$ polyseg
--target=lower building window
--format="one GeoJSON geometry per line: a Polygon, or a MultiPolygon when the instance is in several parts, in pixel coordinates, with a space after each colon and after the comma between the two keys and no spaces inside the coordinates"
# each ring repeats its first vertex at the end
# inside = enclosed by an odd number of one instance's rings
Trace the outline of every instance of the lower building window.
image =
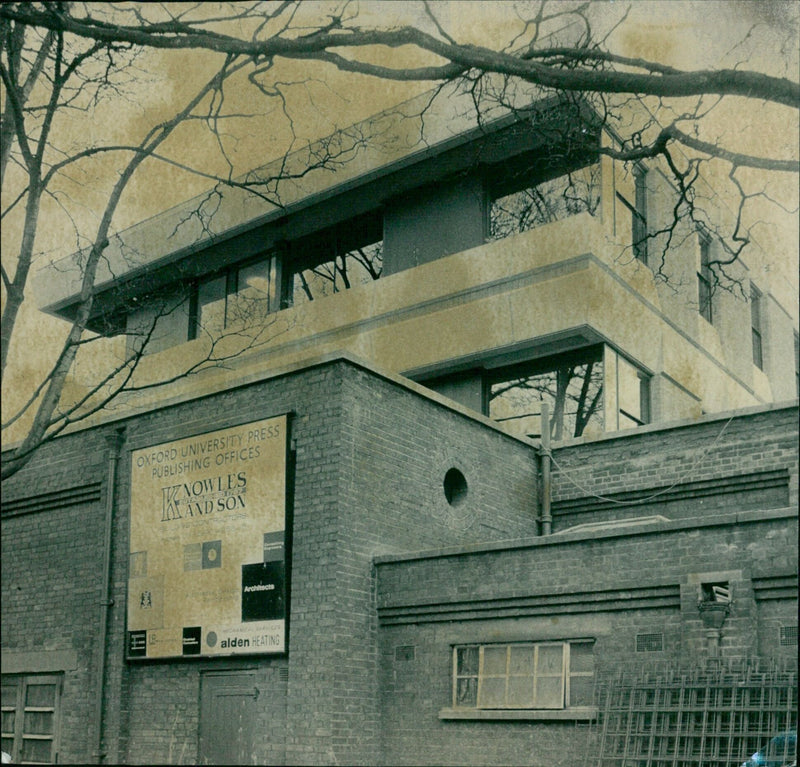
{"type": "Polygon", "coordinates": [[[18,676],[5,674],[2,678],[2,750],[10,755],[13,763],[55,763],[57,759],[57,736],[61,680],[59,676],[51,675],[18,676]]]}
{"type": "Polygon", "coordinates": [[[454,647],[453,708],[488,709],[564,709],[591,705],[594,674],[592,641],[575,641],[474,645],[454,647]]]}

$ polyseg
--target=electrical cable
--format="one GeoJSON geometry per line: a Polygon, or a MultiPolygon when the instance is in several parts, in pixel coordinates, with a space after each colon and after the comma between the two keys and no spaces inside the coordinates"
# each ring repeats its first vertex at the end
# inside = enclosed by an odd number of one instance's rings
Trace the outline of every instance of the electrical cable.
{"type": "Polygon", "coordinates": [[[672,484],[647,497],[628,501],[614,499],[591,492],[574,480],[570,475],[556,460],[552,454],[552,450],[542,451],[548,454],[552,462],[561,474],[573,485],[586,495],[600,500],[619,505],[639,505],[656,498],[668,492],[684,481],[697,467],[719,441],[734,418],[735,414],[730,416],[713,442],[702,452],[688,469],[672,484]]]}

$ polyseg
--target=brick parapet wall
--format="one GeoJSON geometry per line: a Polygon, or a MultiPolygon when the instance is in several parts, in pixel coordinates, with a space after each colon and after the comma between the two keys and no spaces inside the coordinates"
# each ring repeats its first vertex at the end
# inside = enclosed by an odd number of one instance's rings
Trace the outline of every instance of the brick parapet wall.
{"type": "Polygon", "coordinates": [[[596,440],[553,448],[552,500],[557,530],[603,517],[592,510],[603,506],[602,498],[612,498],[604,510],[607,518],[661,514],[665,516],[696,516],[700,507],[708,506],[710,514],[732,509],[796,506],[798,502],[797,406],[758,409],[731,417],[706,419],[696,424],[628,432],[596,440]],[[686,486],[689,500],[681,503],[669,492],[686,486]],[[698,491],[698,485],[707,487],[711,495],[704,500],[698,491]],[[631,503],[629,496],[638,494],[643,500],[631,503]],[[751,500],[744,506],[743,499],[747,492],[751,500]]]}
{"type": "Polygon", "coordinates": [[[725,515],[698,526],[685,521],[619,529],[611,532],[553,536],[488,547],[466,547],[408,555],[377,557],[379,614],[391,617],[403,608],[408,619],[426,620],[426,607],[434,618],[454,604],[471,603],[500,610],[505,600],[527,599],[531,612],[537,612],[534,597],[546,599],[565,612],[577,612],[568,606],[583,603],[573,595],[582,595],[590,607],[600,594],[609,602],[618,591],[624,593],[620,603],[642,600],[633,607],[644,609],[664,603],[676,608],[681,607],[677,587],[686,581],[686,574],[736,570],[746,571],[748,580],[777,576],[792,577],[797,555],[795,540],[797,517],[792,509],[784,509],[769,514],[725,515]]]}

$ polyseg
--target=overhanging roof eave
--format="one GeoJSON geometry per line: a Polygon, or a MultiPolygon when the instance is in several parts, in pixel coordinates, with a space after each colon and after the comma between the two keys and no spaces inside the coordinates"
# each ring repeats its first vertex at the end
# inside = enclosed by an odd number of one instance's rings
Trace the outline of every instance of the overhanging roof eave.
{"type": "MultiPolygon", "coordinates": [[[[475,144],[481,139],[488,139],[521,124],[532,115],[541,114],[559,106],[558,98],[549,96],[524,109],[520,109],[417,150],[341,182],[301,197],[295,201],[240,222],[217,234],[207,232],[196,240],[141,265],[129,269],[124,275],[103,281],[95,287],[95,303],[99,311],[92,318],[89,328],[97,330],[100,326],[95,322],[101,314],[108,314],[109,305],[115,302],[108,299],[112,290],[119,300],[142,292],[137,290],[126,290],[126,286],[132,286],[145,275],[151,275],[184,261],[195,255],[259,228],[272,226],[299,213],[328,203],[333,199],[400,174],[410,169],[475,144]]],[[[40,308],[44,312],[66,320],[73,315],[80,302],[78,292],[45,304],[40,308]]],[[[160,214],[159,217],[172,215],[176,221],[205,195],[199,195],[160,214]]],[[[140,230],[155,221],[155,216],[137,224],[124,231],[140,230]]],[[[77,254],[73,254],[69,259],[76,259],[77,254]]]]}

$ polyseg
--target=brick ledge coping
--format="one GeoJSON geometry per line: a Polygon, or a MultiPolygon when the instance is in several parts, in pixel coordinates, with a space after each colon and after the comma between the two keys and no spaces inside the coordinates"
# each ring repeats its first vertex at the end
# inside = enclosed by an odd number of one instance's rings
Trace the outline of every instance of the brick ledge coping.
{"type": "Polygon", "coordinates": [[[576,707],[567,709],[554,709],[550,710],[542,709],[535,710],[523,709],[474,709],[444,708],[439,711],[438,716],[439,720],[465,720],[506,721],[510,720],[525,721],[539,720],[562,721],[590,721],[597,718],[598,712],[597,707],[576,707]]]}
{"type": "Polygon", "coordinates": [[[566,531],[546,536],[539,536],[445,547],[404,553],[375,555],[372,560],[376,564],[385,564],[413,560],[430,559],[488,552],[529,548],[546,545],[570,544],[583,540],[594,540],[690,530],[705,527],[726,526],[764,522],[773,520],[798,518],[798,510],[792,506],[777,509],[755,510],[663,521],[650,521],[639,524],[631,524],[632,520],[620,520],[619,526],[601,530],[577,530],[573,532],[566,531]]]}

